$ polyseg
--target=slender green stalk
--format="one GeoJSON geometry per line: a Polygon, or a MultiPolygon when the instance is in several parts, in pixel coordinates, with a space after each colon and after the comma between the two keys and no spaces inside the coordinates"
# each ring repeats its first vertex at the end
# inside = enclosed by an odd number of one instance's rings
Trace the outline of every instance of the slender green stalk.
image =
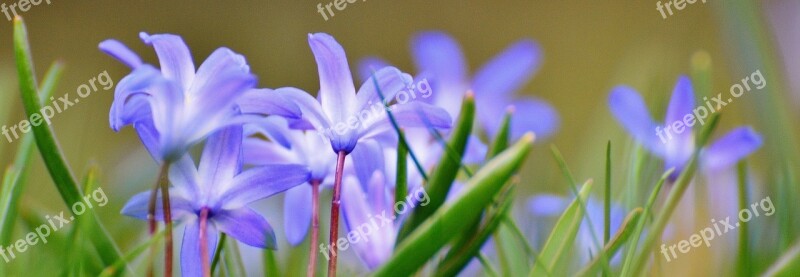
{"type": "Polygon", "coordinates": [[[620,276],[628,276],[628,274],[632,268],[632,264],[634,264],[634,259],[637,255],[636,252],[641,235],[648,218],[650,216],[651,210],[663,185],[668,178],[674,171],[674,169],[670,169],[662,175],[652,192],[647,202],[643,212],[644,216],[638,222],[634,231],[632,240],[631,241],[626,252],[625,260],[623,266],[622,272],[620,276]]]}
{"type": "Polygon", "coordinates": [[[611,141],[609,140],[607,144],[606,155],[605,181],[604,204],[604,230],[603,245],[608,244],[610,237],[610,226],[611,194],[611,141]]]}

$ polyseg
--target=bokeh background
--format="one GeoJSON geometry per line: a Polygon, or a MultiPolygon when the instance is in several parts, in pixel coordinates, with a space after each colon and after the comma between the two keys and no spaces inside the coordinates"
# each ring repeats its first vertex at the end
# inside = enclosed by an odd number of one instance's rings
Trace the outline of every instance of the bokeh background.
{"type": "MultiPolygon", "coordinates": [[[[154,52],[138,40],[138,32],[180,34],[189,45],[197,65],[217,47],[225,46],[245,55],[262,88],[291,86],[314,92],[319,88],[316,66],[307,44],[307,32],[328,32],[345,47],[352,67],[363,57],[380,55],[407,72],[413,72],[408,39],[419,30],[443,30],[453,35],[461,44],[472,72],[515,41],[529,37],[543,47],[544,62],[536,77],[520,91],[548,100],[559,112],[562,120],[559,132],[549,140],[538,142],[522,174],[521,197],[546,192],[566,195],[568,191],[548,150],[552,143],[560,148],[578,179],[603,179],[605,143],[612,140],[614,159],[622,163],[629,154],[631,140],[612,117],[606,104],[609,89],[619,84],[629,84],[644,94],[653,114],[661,115],[678,74],[691,74],[692,58],[711,59],[712,92],[722,92],[755,69],[742,61],[727,18],[720,0],[692,4],[664,20],[655,8],[655,1],[420,1],[358,0],[326,22],[316,10],[318,1],[269,0],[265,1],[52,1],[51,6],[44,3],[21,14],[26,20],[39,78],[51,61],[60,60],[68,66],[56,94],[72,93],[82,83],[106,70],[116,82],[130,71],[125,67],[96,49],[99,42],[108,38],[120,39],[149,62],[157,63],[154,52]]],[[[93,162],[103,169],[103,186],[111,204],[96,210],[123,248],[131,247],[145,232],[146,223],[118,215],[121,207],[130,196],[151,186],[157,170],[130,127],[117,134],[108,127],[108,112],[114,91],[100,91],[55,117],[52,126],[75,173],[83,173],[93,162]]],[[[792,1],[758,1],[767,28],[764,34],[780,56],[781,65],[799,65],[798,54],[778,50],[798,49],[800,6],[792,1]]],[[[12,125],[23,118],[11,47],[11,23],[0,14],[0,124],[12,125]]],[[[25,207],[56,212],[65,209],[37,154],[24,195],[25,207]]],[[[756,125],[755,94],[747,94],[726,107],[720,131],[735,125],[756,125]]],[[[700,274],[714,269],[703,260],[708,251],[696,251],[677,264],[687,272],[700,274]]],[[[280,200],[271,198],[265,206],[274,208],[274,215],[267,216],[277,230],[281,230],[280,200]]],[[[0,163],[9,164],[16,146],[0,140],[0,163]]],[[[790,110],[797,110],[797,92],[776,91],[790,110]]],[[[38,246],[30,250],[50,257],[46,246],[38,246]]],[[[624,171],[618,166],[615,179],[622,183],[624,171]]],[[[790,72],[781,72],[785,80],[796,80],[790,72]]],[[[753,159],[765,159],[767,154],[763,149],[753,159]]],[[[797,120],[792,120],[794,130],[798,130],[797,120]]],[[[522,210],[524,201],[519,201],[518,210],[522,210]]]]}

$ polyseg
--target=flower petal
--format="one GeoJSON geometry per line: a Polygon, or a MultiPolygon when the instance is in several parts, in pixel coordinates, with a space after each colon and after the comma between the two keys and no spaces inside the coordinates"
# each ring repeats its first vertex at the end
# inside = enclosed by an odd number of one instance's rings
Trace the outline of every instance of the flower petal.
{"type": "MultiPolygon", "coordinates": [[[[412,128],[426,128],[447,129],[452,126],[452,119],[446,111],[438,107],[425,103],[416,101],[403,104],[396,104],[389,107],[396,121],[401,127],[412,128]]],[[[387,132],[394,132],[394,129],[389,119],[385,115],[383,120],[369,122],[366,127],[360,130],[360,139],[364,139],[376,137],[387,132]]]]}
{"type": "Polygon", "coordinates": [[[273,229],[269,224],[261,215],[249,208],[245,207],[233,210],[224,210],[213,215],[212,220],[217,228],[222,232],[248,245],[261,248],[277,249],[276,239],[273,229]]]}
{"type": "MultiPolygon", "coordinates": [[[[412,84],[412,78],[409,74],[403,73],[395,67],[386,67],[375,72],[374,77],[371,75],[362,85],[357,94],[358,108],[358,112],[367,111],[375,104],[390,103],[398,92],[405,89],[412,84]],[[377,80],[379,91],[375,85],[376,79],[377,80]]],[[[358,116],[358,114],[352,114],[349,116],[358,116]]]]}
{"type": "MultiPolygon", "coordinates": [[[[151,195],[151,191],[146,191],[135,195],[126,203],[121,212],[124,215],[136,218],[142,220],[147,220],[150,199],[151,195]]],[[[170,206],[173,219],[178,219],[187,215],[193,214],[194,210],[190,201],[181,195],[181,191],[170,189],[170,206]]],[[[155,216],[156,220],[163,221],[163,211],[161,194],[159,190],[156,201],[155,216]]]]}
{"type": "Polygon", "coordinates": [[[322,108],[317,100],[309,94],[297,88],[286,87],[277,89],[274,91],[297,105],[301,111],[303,119],[312,125],[316,130],[325,130],[331,127],[330,118],[324,113],[322,108]]]}
{"type": "Polygon", "coordinates": [[[383,153],[383,148],[377,141],[371,140],[367,140],[359,143],[357,147],[350,154],[353,166],[360,183],[363,185],[369,184],[371,178],[375,172],[383,172],[385,165],[384,166],[385,159],[383,153]]]}
{"type": "Polygon", "coordinates": [[[294,102],[273,90],[267,89],[252,89],[245,92],[237,101],[242,113],[247,114],[277,115],[292,118],[299,118],[303,115],[300,109],[294,102]]]}
{"type": "Polygon", "coordinates": [[[356,93],[352,77],[345,52],[341,45],[330,35],[322,33],[309,34],[308,41],[317,62],[320,80],[320,89],[319,96],[323,111],[327,114],[332,123],[346,122],[348,116],[356,112],[358,108],[357,106],[356,93]]]}
{"type": "Polygon", "coordinates": [[[243,132],[241,126],[232,126],[221,130],[209,137],[204,148],[198,169],[200,184],[200,190],[209,193],[219,194],[226,188],[220,184],[230,182],[241,170],[241,149],[243,132]]]}
{"type": "Polygon", "coordinates": [[[695,102],[693,90],[689,78],[685,76],[681,76],[678,80],[673,92],[667,112],[665,120],[666,144],[666,155],[665,157],[667,168],[675,167],[679,172],[684,165],[688,161],[695,149],[695,144],[694,133],[690,127],[684,127],[680,133],[674,127],[670,128],[675,122],[683,122],[683,118],[687,115],[692,114],[692,110],[695,106],[695,102]]]}
{"type": "Polygon", "coordinates": [[[754,152],[760,148],[763,144],[763,140],[761,136],[750,127],[740,127],[731,131],[702,151],[702,165],[705,170],[716,171],[730,167],[754,152]]]}
{"type": "Polygon", "coordinates": [[[412,50],[415,62],[420,72],[423,76],[430,76],[434,78],[436,83],[440,84],[441,87],[452,87],[465,82],[467,74],[467,66],[461,49],[457,42],[447,34],[440,32],[422,32],[412,39],[412,50]]]}
{"type": "Polygon", "coordinates": [[[372,199],[368,199],[356,180],[352,177],[348,176],[348,180],[343,183],[342,209],[345,221],[345,226],[348,232],[353,232],[366,235],[360,236],[359,242],[350,244],[355,250],[358,255],[368,268],[373,269],[377,267],[384,262],[390,257],[393,250],[396,238],[396,229],[393,224],[384,225],[386,221],[378,220],[374,217],[384,217],[393,218],[393,210],[389,209],[374,210],[370,204],[372,199]],[[373,220],[378,224],[372,224],[373,220]]]}
{"type": "Polygon", "coordinates": [[[114,100],[111,107],[109,115],[110,126],[114,131],[118,131],[123,127],[127,125],[146,118],[151,117],[152,113],[148,98],[150,95],[150,90],[156,83],[161,82],[160,72],[151,66],[146,65],[137,68],[118,82],[114,94],[114,100]]]}
{"type": "Polygon", "coordinates": [[[664,158],[665,152],[665,146],[659,139],[655,132],[656,125],[651,116],[642,98],[636,91],[629,87],[625,86],[618,86],[613,89],[609,97],[609,107],[613,115],[617,120],[634,138],[638,142],[655,154],[664,158]]]}
{"type": "Polygon", "coordinates": [[[370,57],[362,59],[358,64],[358,68],[359,78],[362,82],[363,81],[369,80],[374,73],[383,68],[390,66],[388,62],[382,59],[375,57],[370,57]]]}
{"type": "Polygon", "coordinates": [[[526,98],[514,102],[515,111],[514,116],[511,122],[511,131],[512,139],[517,139],[529,131],[533,131],[539,140],[552,136],[558,128],[560,121],[558,113],[549,103],[533,98],[526,98]]]}
{"type": "Polygon", "coordinates": [[[539,68],[541,63],[541,51],[539,46],[531,40],[523,40],[512,45],[488,63],[481,69],[477,72],[473,80],[473,88],[477,102],[481,102],[485,99],[508,98],[516,91],[525,85],[533,76],[539,68]]]}
{"type": "Polygon", "coordinates": [[[306,237],[311,223],[312,215],[312,187],[308,184],[304,184],[287,190],[284,202],[284,229],[289,242],[293,247],[301,244],[306,237]]]}
{"type": "MultiPolygon", "coordinates": [[[[184,232],[180,254],[181,264],[181,272],[182,276],[203,276],[202,271],[202,265],[199,234],[200,232],[200,224],[198,218],[187,223],[184,232]]],[[[218,232],[212,224],[207,224],[206,229],[207,238],[205,239],[208,246],[208,252],[209,256],[207,258],[210,264],[216,249],[218,238],[218,232]]]]}
{"type": "Polygon", "coordinates": [[[202,63],[198,69],[195,77],[190,87],[186,87],[188,94],[201,99],[205,98],[207,94],[216,92],[205,89],[210,81],[225,73],[233,71],[245,74],[250,73],[250,69],[245,58],[242,55],[238,54],[227,48],[223,47],[217,49],[202,63]]]}
{"type": "Polygon", "coordinates": [[[126,46],[120,42],[113,39],[109,39],[102,42],[98,46],[100,50],[109,55],[113,57],[126,65],[132,69],[139,67],[142,63],[141,58],[137,54],[132,51],[126,46]]]}
{"type": "Polygon", "coordinates": [[[237,209],[254,201],[262,199],[287,190],[308,181],[310,177],[309,169],[305,166],[297,165],[268,165],[249,169],[236,176],[227,188],[220,190],[224,192],[216,203],[226,209],[237,209]]]}
{"type": "Polygon", "coordinates": [[[147,44],[153,46],[157,54],[162,72],[167,79],[177,82],[182,90],[189,89],[195,77],[195,67],[188,47],[180,36],[168,34],[160,34],[152,35],[142,32],[139,37],[147,44]]]}

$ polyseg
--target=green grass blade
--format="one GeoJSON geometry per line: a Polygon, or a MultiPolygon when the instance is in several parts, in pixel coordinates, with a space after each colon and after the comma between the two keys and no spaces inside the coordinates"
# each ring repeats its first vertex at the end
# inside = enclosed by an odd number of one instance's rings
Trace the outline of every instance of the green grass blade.
{"type": "Polygon", "coordinates": [[[519,168],[532,148],[533,134],[527,134],[520,141],[497,157],[491,160],[468,181],[462,194],[456,199],[445,204],[424,222],[401,243],[396,248],[393,257],[375,272],[375,276],[407,276],[413,274],[453,238],[453,232],[466,228],[474,219],[479,217],[486,206],[490,204],[498,193],[509,184],[508,181],[519,168]]]}
{"type": "Polygon", "coordinates": [[[592,188],[592,183],[590,179],[583,186],[577,196],[567,208],[558,220],[550,235],[540,253],[539,258],[535,263],[532,270],[530,271],[529,276],[542,276],[554,274],[556,276],[563,275],[555,273],[556,266],[567,260],[576,237],[584,215],[584,209],[581,209],[580,201],[587,201],[592,188]]]}
{"type": "Polygon", "coordinates": [[[152,246],[158,243],[163,239],[164,235],[164,230],[162,230],[157,233],[151,237],[145,242],[137,246],[132,249],[118,260],[111,265],[104,269],[99,276],[106,277],[116,276],[124,271],[128,264],[139,257],[148,250],[152,246]]]}
{"type": "Polygon", "coordinates": [[[610,237],[610,224],[611,196],[611,143],[610,139],[607,143],[606,154],[605,180],[604,193],[604,230],[603,245],[608,244],[610,237]]]}
{"type": "Polygon", "coordinates": [[[278,266],[278,263],[275,250],[265,249],[263,252],[264,260],[264,264],[265,268],[264,269],[265,277],[274,277],[281,276],[278,266]]]}
{"type": "Polygon", "coordinates": [[[508,147],[510,139],[510,126],[512,118],[513,113],[513,109],[509,109],[504,117],[499,130],[492,143],[487,154],[487,158],[491,159],[490,158],[494,157],[503,151],[508,147]]]}
{"type": "Polygon", "coordinates": [[[15,219],[17,214],[16,207],[18,207],[19,197],[18,181],[20,178],[21,172],[13,166],[8,167],[3,176],[2,189],[0,192],[0,222],[2,222],[2,229],[0,229],[0,245],[8,245],[11,243],[15,219]]]}
{"type": "MultiPolygon", "coordinates": [[[[749,238],[749,224],[744,221],[738,229],[739,233],[739,248],[737,260],[738,272],[739,276],[752,276],[752,269],[753,267],[750,255],[749,238]]],[[[738,201],[740,210],[744,210],[749,208],[748,178],[747,163],[743,160],[737,164],[738,194],[738,201]]]]}
{"type": "Polygon", "coordinates": [[[652,192],[644,209],[644,217],[639,221],[633,234],[633,238],[627,249],[622,271],[621,276],[625,276],[631,269],[638,245],[639,239],[644,229],[644,225],[646,224],[648,216],[650,216],[652,208],[663,185],[667,179],[672,173],[674,169],[670,169],[662,175],[652,192]]]}
{"type": "Polygon", "coordinates": [[[431,175],[426,188],[430,201],[428,205],[416,208],[408,219],[403,225],[397,239],[398,245],[439,208],[444,203],[452,184],[456,177],[461,166],[461,158],[463,155],[472,129],[475,113],[475,105],[473,96],[469,93],[465,98],[461,108],[461,113],[456,127],[451,136],[449,144],[456,153],[452,155],[443,155],[436,168],[431,175]]]}
{"type": "MultiPolygon", "coordinates": [[[[408,176],[407,163],[408,149],[404,143],[400,142],[399,141],[397,149],[396,171],[395,194],[395,204],[403,201],[408,192],[408,186],[407,182],[408,176]]],[[[395,216],[399,216],[396,210],[395,216]]],[[[400,133],[404,133],[401,130],[400,133]]]]}
{"type": "Polygon", "coordinates": [[[776,260],[776,262],[770,266],[762,276],[784,276],[788,277],[793,276],[798,276],[800,273],[800,239],[797,243],[776,260]]]}
{"type": "MultiPolygon", "coordinates": [[[[632,236],[636,227],[637,222],[639,221],[643,212],[643,208],[636,208],[629,213],[616,233],[605,246],[603,250],[606,254],[606,257],[613,258],[616,253],[621,249],[623,244],[627,242],[632,236]]],[[[601,256],[597,256],[583,269],[575,276],[594,276],[601,267],[602,260],[601,256]]]]}
{"type": "MultiPolygon", "coordinates": [[[[32,127],[35,139],[40,153],[61,197],[68,206],[81,201],[81,194],[76,182],[48,125],[41,124],[32,127]]],[[[17,17],[14,21],[14,52],[18,70],[19,84],[27,117],[40,112],[41,108],[39,96],[37,90],[33,63],[25,25],[21,18],[17,17]]],[[[104,265],[108,265],[120,259],[120,255],[110,236],[104,231],[94,217],[78,217],[78,220],[92,220],[93,231],[92,242],[103,260],[104,265]]]]}

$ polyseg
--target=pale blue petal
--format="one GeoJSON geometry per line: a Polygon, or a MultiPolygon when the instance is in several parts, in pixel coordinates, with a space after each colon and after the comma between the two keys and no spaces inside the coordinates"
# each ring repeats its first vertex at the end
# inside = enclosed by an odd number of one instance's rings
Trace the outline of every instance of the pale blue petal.
{"type": "Polygon", "coordinates": [[[407,86],[411,85],[413,80],[411,76],[398,70],[397,68],[391,67],[385,67],[374,73],[374,79],[372,75],[362,85],[357,94],[357,101],[358,113],[350,116],[366,111],[368,112],[373,105],[381,105],[384,103],[389,103],[393,101],[396,94],[402,90],[407,90],[407,86]],[[377,80],[379,91],[375,85],[376,79],[377,80]]]}
{"type": "Polygon", "coordinates": [[[477,102],[489,99],[508,99],[531,79],[539,68],[541,63],[541,51],[538,45],[532,41],[528,40],[523,40],[509,47],[478,71],[473,80],[473,88],[477,102]]]}
{"type": "Polygon", "coordinates": [[[750,127],[740,127],[731,131],[724,136],[717,140],[708,147],[703,150],[702,155],[702,167],[707,170],[716,171],[731,167],[760,148],[763,144],[763,140],[761,136],[750,127]]]}
{"type": "Polygon", "coordinates": [[[261,215],[249,208],[244,207],[233,210],[225,210],[215,213],[211,219],[216,227],[222,232],[248,245],[255,247],[273,249],[277,249],[275,234],[272,227],[269,224],[261,215]]]}
{"type": "Polygon", "coordinates": [[[234,178],[226,188],[219,190],[224,192],[215,203],[225,209],[237,209],[255,201],[268,197],[287,190],[308,181],[310,177],[310,173],[308,167],[299,165],[269,165],[250,169],[240,174],[234,178]]]}
{"type": "Polygon", "coordinates": [[[287,190],[284,202],[284,229],[289,242],[293,247],[301,244],[306,237],[311,224],[312,214],[312,188],[310,184],[304,184],[287,190]]]}
{"type": "Polygon", "coordinates": [[[209,94],[217,92],[206,88],[210,82],[219,76],[228,72],[239,72],[243,74],[250,74],[249,66],[243,56],[234,52],[228,48],[222,47],[216,50],[202,63],[198,69],[194,80],[190,87],[186,87],[187,93],[201,99],[205,98],[209,94]]]}
{"type": "Polygon", "coordinates": [[[201,190],[213,192],[218,195],[222,193],[226,187],[220,185],[231,181],[241,170],[241,158],[243,134],[242,126],[233,126],[221,130],[209,137],[204,148],[198,169],[201,190]]]}
{"type": "Polygon", "coordinates": [[[656,155],[664,157],[665,153],[665,147],[663,142],[659,138],[656,133],[656,124],[653,120],[642,98],[636,91],[629,87],[623,86],[619,86],[613,89],[609,97],[609,107],[613,115],[622,126],[632,135],[634,139],[656,155]]]}
{"type": "Polygon", "coordinates": [[[99,49],[109,55],[113,57],[126,65],[132,69],[139,67],[142,63],[141,58],[137,54],[132,51],[126,46],[120,42],[113,39],[109,39],[104,41],[99,44],[99,49]]]}
{"type": "Polygon", "coordinates": [[[330,35],[322,33],[309,34],[308,41],[313,53],[318,66],[320,81],[320,91],[319,93],[322,109],[328,116],[332,123],[346,122],[348,116],[358,110],[357,106],[356,93],[352,76],[344,50],[340,44],[330,35]]]}
{"type": "Polygon", "coordinates": [[[370,79],[374,72],[386,67],[391,66],[388,62],[382,59],[375,57],[369,57],[361,60],[358,64],[358,68],[359,78],[362,82],[370,79]]]}
{"type": "MultiPolygon", "coordinates": [[[[151,191],[146,191],[135,195],[126,203],[121,212],[124,215],[136,218],[142,220],[147,220],[150,199],[151,195],[151,191]]],[[[170,189],[170,202],[171,214],[173,219],[178,219],[194,213],[193,207],[190,201],[174,189],[170,189]]],[[[156,203],[155,216],[156,220],[163,221],[163,208],[160,190],[157,195],[156,203]]]]}
{"type": "MultiPolygon", "coordinates": [[[[187,222],[184,231],[180,255],[181,265],[181,272],[182,276],[203,276],[202,271],[202,265],[199,234],[200,232],[200,224],[198,218],[189,222],[187,222]]],[[[209,222],[206,227],[208,252],[209,256],[207,258],[210,264],[216,249],[218,240],[218,232],[214,226],[209,222]]]]}
{"type": "Polygon", "coordinates": [[[300,109],[294,102],[273,90],[267,89],[252,89],[245,92],[237,101],[242,113],[247,114],[276,115],[293,118],[299,118],[303,115],[300,109]]]}
{"type": "Polygon", "coordinates": [[[158,56],[161,69],[162,72],[167,79],[177,82],[182,90],[189,89],[195,77],[195,69],[192,57],[188,47],[180,36],[168,34],[163,34],[149,35],[143,32],[139,36],[145,43],[153,46],[158,56]]]}
{"type": "Polygon", "coordinates": [[[412,52],[416,65],[422,76],[431,77],[442,87],[449,87],[466,82],[467,77],[467,66],[461,49],[457,42],[447,34],[440,32],[423,32],[414,37],[412,41],[412,52]]]}

